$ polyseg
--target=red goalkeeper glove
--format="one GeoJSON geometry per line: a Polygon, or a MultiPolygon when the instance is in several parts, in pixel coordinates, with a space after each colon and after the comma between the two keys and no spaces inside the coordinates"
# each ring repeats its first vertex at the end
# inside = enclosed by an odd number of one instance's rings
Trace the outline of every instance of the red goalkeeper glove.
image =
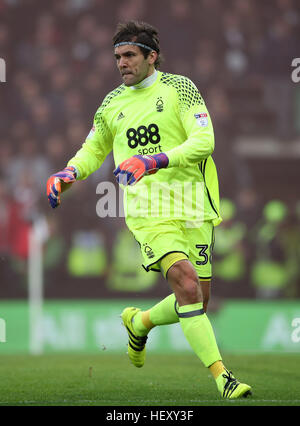
{"type": "Polygon", "coordinates": [[[116,177],[119,184],[128,185],[133,185],[136,183],[146,175],[152,174],[156,173],[159,169],[168,167],[169,160],[166,154],[160,153],[161,154],[149,155],[136,155],[122,162],[113,172],[116,177]]]}
{"type": "Polygon", "coordinates": [[[61,171],[51,176],[50,177],[47,182],[47,194],[49,202],[52,208],[56,208],[60,203],[60,195],[62,191],[62,183],[71,184],[76,181],[76,169],[72,166],[70,166],[65,168],[61,171]]]}

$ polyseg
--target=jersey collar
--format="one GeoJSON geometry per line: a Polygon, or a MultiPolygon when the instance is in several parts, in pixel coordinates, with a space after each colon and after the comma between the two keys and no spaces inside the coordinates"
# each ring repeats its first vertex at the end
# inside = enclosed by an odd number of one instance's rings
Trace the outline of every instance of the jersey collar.
{"type": "Polygon", "coordinates": [[[132,86],[129,87],[133,90],[143,89],[146,88],[150,86],[156,81],[158,74],[157,70],[155,70],[153,74],[146,78],[136,85],[132,86]]]}

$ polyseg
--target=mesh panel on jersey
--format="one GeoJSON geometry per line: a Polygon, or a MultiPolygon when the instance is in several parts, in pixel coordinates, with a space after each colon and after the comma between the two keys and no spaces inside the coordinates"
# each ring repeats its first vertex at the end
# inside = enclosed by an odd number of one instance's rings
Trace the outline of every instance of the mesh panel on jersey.
{"type": "Polygon", "coordinates": [[[175,88],[177,92],[179,97],[180,113],[181,114],[185,113],[189,108],[195,105],[204,105],[204,102],[199,91],[192,81],[186,77],[178,75],[167,73],[163,73],[161,80],[161,82],[167,85],[175,88]]]}
{"type": "Polygon", "coordinates": [[[101,134],[105,135],[109,130],[107,125],[104,119],[103,118],[103,113],[104,109],[108,106],[112,99],[121,94],[125,89],[126,88],[124,84],[122,84],[107,95],[103,101],[101,105],[97,111],[94,119],[97,129],[101,134]]]}

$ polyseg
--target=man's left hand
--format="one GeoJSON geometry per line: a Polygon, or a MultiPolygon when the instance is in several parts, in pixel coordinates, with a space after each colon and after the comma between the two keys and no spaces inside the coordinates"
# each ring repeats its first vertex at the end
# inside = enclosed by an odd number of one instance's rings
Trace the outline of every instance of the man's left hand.
{"type": "Polygon", "coordinates": [[[166,154],[160,153],[161,154],[149,155],[136,155],[122,162],[113,172],[116,177],[119,184],[128,185],[134,185],[146,175],[152,174],[156,173],[159,169],[168,167],[169,160],[166,154]]]}

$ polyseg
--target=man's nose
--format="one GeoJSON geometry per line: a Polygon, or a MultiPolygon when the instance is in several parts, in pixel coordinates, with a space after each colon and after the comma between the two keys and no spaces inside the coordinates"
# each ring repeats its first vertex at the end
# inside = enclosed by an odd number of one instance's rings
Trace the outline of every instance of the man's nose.
{"type": "Polygon", "coordinates": [[[119,60],[119,67],[122,68],[126,68],[128,65],[126,58],[121,57],[119,60]]]}

